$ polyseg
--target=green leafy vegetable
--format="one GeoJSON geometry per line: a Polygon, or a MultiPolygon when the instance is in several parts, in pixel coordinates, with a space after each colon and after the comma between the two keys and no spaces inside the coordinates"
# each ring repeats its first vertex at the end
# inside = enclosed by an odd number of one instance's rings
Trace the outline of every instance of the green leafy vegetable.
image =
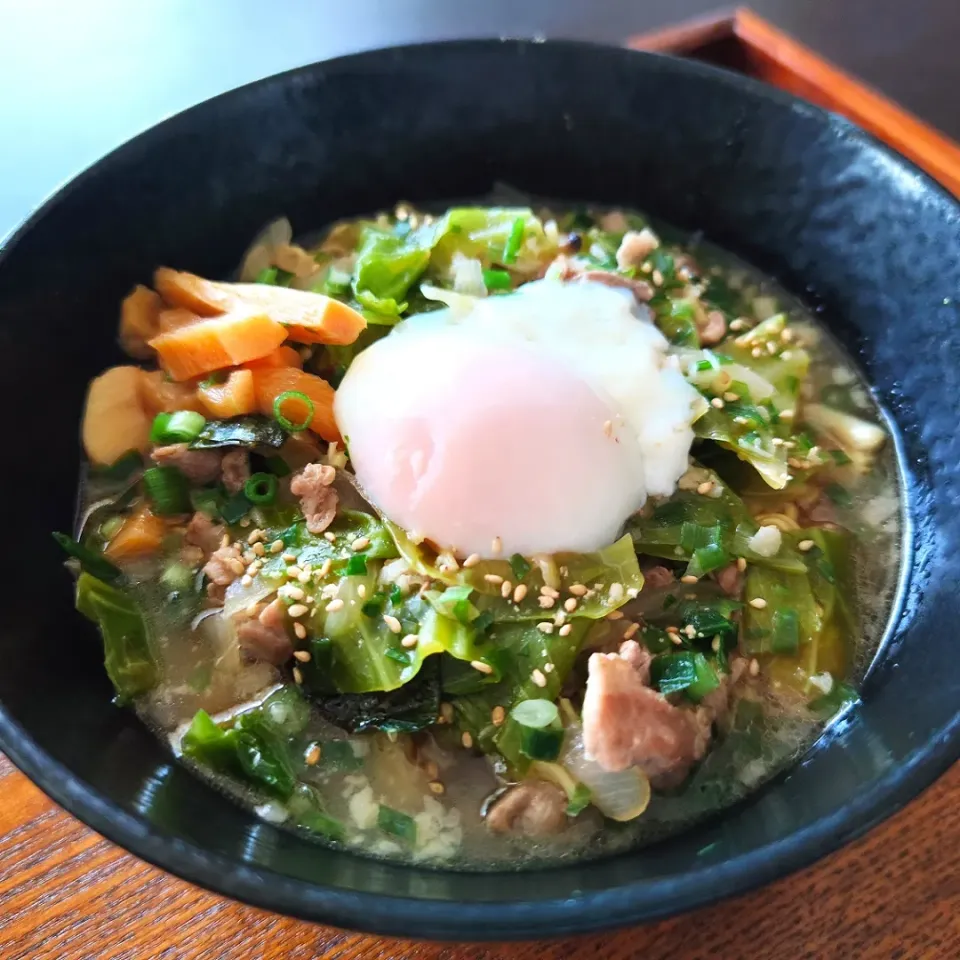
{"type": "Polygon", "coordinates": [[[693,702],[698,702],[706,695],[719,687],[719,676],[701,652],[681,651],[674,653],[665,653],[655,657],[651,665],[651,679],[661,693],[668,694],[683,691],[693,702]]]}
{"type": "Polygon", "coordinates": [[[76,593],[76,609],[99,626],[103,640],[106,671],[121,702],[127,702],[153,687],[158,677],[157,666],[143,617],[133,599],[124,591],[85,572],[78,579],[76,593]]]}
{"type": "Polygon", "coordinates": [[[121,576],[121,571],[108,559],[100,553],[59,532],[52,533],[54,539],[68,555],[79,561],[81,569],[94,577],[106,582],[113,582],[121,576]]]}
{"type": "Polygon", "coordinates": [[[381,804],[379,808],[377,821],[379,829],[388,834],[404,841],[413,847],[417,843],[417,825],[413,818],[402,812],[381,804]]]}

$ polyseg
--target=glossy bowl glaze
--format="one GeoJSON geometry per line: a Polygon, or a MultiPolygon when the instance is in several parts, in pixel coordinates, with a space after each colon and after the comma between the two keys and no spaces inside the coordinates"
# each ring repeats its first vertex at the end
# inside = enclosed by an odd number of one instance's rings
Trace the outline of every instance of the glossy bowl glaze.
{"type": "Polygon", "coordinates": [[[364,930],[423,937],[473,939],[560,935],[660,917],[748,889],[813,861],[894,812],[941,773],[959,754],[960,444],[960,209],[954,199],[902,159],[845,121],[752,81],[691,62],[579,44],[472,41],[373,52],[296,70],[218,97],[159,125],[105,158],[63,189],[14,235],[0,256],[0,374],[9,413],[2,455],[5,511],[5,608],[0,643],[0,746],[44,791],[86,823],[140,857],[213,890],[284,913],[364,930]],[[122,360],[114,340],[121,297],[162,263],[214,276],[228,273],[262,224],[284,212],[302,229],[395,204],[484,196],[498,181],[539,195],[637,207],[728,247],[808,300],[858,359],[900,435],[908,515],[902,600],[882,655],[866,681],[863,705],[787,775],[713,822],[641,852],[533,873],[466,874],[393,865],[319,847],[254,818],[178,766],[131,712],[113,707],[96,633],[72,609],[70,584],[48,531],[71,524],[79,457],[77,429],[86,382],[105,366],[122,360]]]}

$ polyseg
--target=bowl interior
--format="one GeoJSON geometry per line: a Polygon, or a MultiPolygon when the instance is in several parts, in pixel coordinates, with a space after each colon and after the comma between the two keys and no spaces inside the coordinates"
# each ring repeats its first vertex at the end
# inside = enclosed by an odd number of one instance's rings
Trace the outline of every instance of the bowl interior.
{"type": "Polygon", "coordinates": [[[957,691],[960,675],[953,634],[958,615],[960,423],[958,207],[931,181],[843,121],[740,78],[678,60],[575,44],[487,41],[406,48],[351,57],[272,78],[208,102],[140,136],[71,183],[14,237],[0,258],[0,375],[12,404],[3,456],[7,530],[5,623],[0,636],[0,746],[59,803],[137,854],[206,886],[285,912],[374,931],[465,939],[565,933],[662,915],[755,885],[817,856],[890,813],[958,755],[957,691]],[[112,707],[96,634],[72,609],[70,584],[48,532],[71,524],[79,457],[77,430],[86,382],[107,365],[124,361],[115,344],[118,303],[160,263],[215,276],[231,272],[251,237],[270,219],[284,213],[302,230],[406,200],[428,202],[484,196],[498,181],[541,196],[637,207],[731,249],[812,303],[861,364],[902,437],[912,571],[884,658],[868,679],[862,707],[785,777],[727,815],[645,852],[530,874],[473,875],[393,866],[312,845],[253,818],[181,769],[131,713],[112,707]]]}

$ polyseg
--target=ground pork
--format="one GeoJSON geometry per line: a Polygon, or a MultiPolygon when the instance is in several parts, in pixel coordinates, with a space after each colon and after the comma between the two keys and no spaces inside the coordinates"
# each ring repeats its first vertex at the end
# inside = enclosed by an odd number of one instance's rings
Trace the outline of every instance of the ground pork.
{"type": "Polygon", "coordinates": [[[331,486],[336,474],[334,468],[328,465],[315,463],[308,465],[292,479],[290,488],[292,493],[300,498],[301,508],[306,520],[307,529],[312,533],[317,534],[323,533],[329,526],[335,517],[338,504],[338,494],[331,486]]]}
{"type": "Polygon", "coordinates": [[[213,482],[220,476],[222,454],[215,450],[191,450],[185,442],[157,447],[151,453],[152,460],[160,466],[173,466],[182,472],[191,482],[201,484],[213,482]]]}

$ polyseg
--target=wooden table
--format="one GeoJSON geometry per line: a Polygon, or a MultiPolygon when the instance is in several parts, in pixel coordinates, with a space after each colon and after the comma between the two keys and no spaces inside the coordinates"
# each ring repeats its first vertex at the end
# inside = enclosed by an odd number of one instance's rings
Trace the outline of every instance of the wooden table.
{"type": "Polygon", "coordinates": [[[907,808],[856,843],[810,868],[751,894],[665,922],[606,935],[521,944],[458,945],[426,944],[361,936],[280,917],[218,897],[165,874],[127,854],[61,811],[0,755],[0,956],[5,960],[268,960],[348,960],[354,958],[421,960],[588,960],[624,960],[638,956],[646,960],[756,960],[834,960],[915,960],[952,960],[960,955],[960,764],[907,808]]]}

